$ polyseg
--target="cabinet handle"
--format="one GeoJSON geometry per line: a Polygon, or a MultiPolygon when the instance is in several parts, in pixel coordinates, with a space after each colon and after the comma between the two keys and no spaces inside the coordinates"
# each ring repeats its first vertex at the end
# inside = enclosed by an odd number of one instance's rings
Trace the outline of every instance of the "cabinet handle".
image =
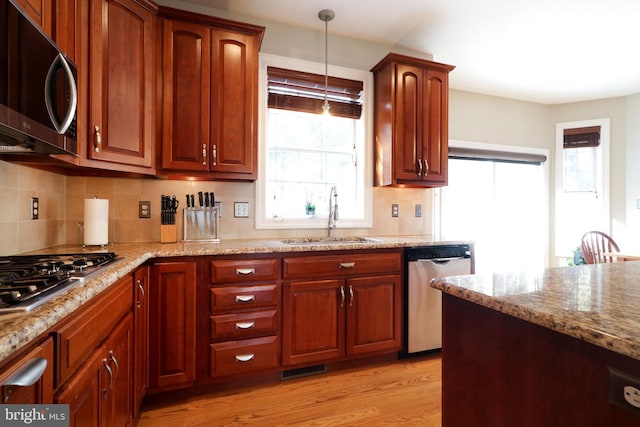
{"type": "Polygon", "coordinates": [[[207,161],[206,159],[207,155],[207,151],[206,144],[203,144],[202,147],[202,165],[206,166],[207,165],[207,161]]]}
{"type": "Polygon", "coordinates": [[[240,302],[244,303],[247,302],[251,302],[255,300],[255,295],[239,295],[235,297],[236,302],[240,302]]]}
{"type": "Polygon", "coordinates": [[[212,165],[215,166],[217,165],[217,146],[215,143],[212,147],[212,165]]]}
{"type": "Polygon", "coordinates": [[[350,295],[349,307],[353,307],[353,303],[354,297],[353,288],[350,284],[349,289],[349,297],[350,295]]]}
{"type": "Polygon", "coordinates": [[[136,285],[137,283],[137,289],[138,287],[140,297],[137,302],[137,308],[140,310],[145,297],[145,293],[144,288],[142,285],[141,280],[137,280],[136,285]]]}
{"type": "Polygon", "coordinates": [[[346,263],[340,263],[339,266],[341,268],[354,268],[355,266],[355,262],[348,262],[346,263]]]}
{"type": "Polygon", "coordinates": [[[248,275],[255,274],[255,268],[247,268],[243,269],[239,268],[237,269],[236,270],[236,274],[239,275],[248,275]]]}
{"type": "Polygon", "coordinates": [[[422,159],[417,158],[417,175],[420,176],[422,175],[422,159]]]}
{"type": "Polygon", "coordinates": [[[43,374],[47,366],[47,358],[37,358],[30,361],[26,364],[17,372],[0,385],[3,387],[3,403],[7,403],[12,392],[11,387],[20,387],[31,386],[39,380],[43,374]]]}
{"type": "Polygon", "coordinates": [[[344,288],[342,285],[340,288],[341,298],[341,302],[340,307],[342,308],[344,307],[345,299],[345,295],[344,288]]]}
{"type": "Polygon", "coordinates": [[[111,369],[108,364],[108,362],[106,358],[102,359],[103,366],[107,371],[109,373],[110,379],[108,387],[107,387],[101,391],[103,391],[103,400],[106,400],[109,392],[112,389],[113,385],[113,373],[111,369]]]}
{"type": "Polygon", "coordinates": [[[253,321],[249,322],[237,322],[235,325],[237,330],[238,329],[249,329],[254,327],[255,326],[255,322],[253,321]]]}
{"type": "Polygon", "coordinates": [[[252,352],[251,354],[240,355],[236,355],[235,357],[236,361],[242,362],[246,362],[251,361],[254,357],[255,356],[252,352]]]}
{"type": "Polygon", "coordinates": [[[428,176],[427,175],[429,171],[429,165],[427,160],[425,158],[424,160],[424,176],[428,176]]]}
{"type": "Polygon", "coordinates": [[[110,350],[109,353],[109,357],[114,364],[116,369],[113,379],[115,382],[115,379],[117,379],[119,372],[119,364],[114,354],[113,350],[110,350]]]}
{"type": "Polygon", "coordinates": [[[99,126],[95,125],[97,126],[94,126],[94,152],[98,153],[100,151],[101,141],[101,135],[99,126]]]}

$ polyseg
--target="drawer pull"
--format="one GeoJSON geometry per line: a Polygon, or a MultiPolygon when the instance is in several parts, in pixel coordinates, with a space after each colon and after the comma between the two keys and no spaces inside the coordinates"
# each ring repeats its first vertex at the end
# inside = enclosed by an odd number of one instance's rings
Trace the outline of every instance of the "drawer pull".
{"type": "Polygon", "coordinates": [[[3,404],[8,402],[12,391],[12,387],[23,387],[30,386],[37,382],[42,376],[47,366],[47,359],[43,358],[38,358],[32,360],[23,366],[18,372],[13,375],[2,384],[0,386],[3,387],[3,404]]]}
{"type": "Polygon", "coordinates": [[[236,361],[242,362],[246,362],[250,361],[254,358],[254,354],[252,352],[251,354],[237,355],[235,357],[236,361]]]}
{"type": "Polygon", "coordinates": [[[239,268],[237,269],[236,270],[236,274],[239,275],[248,275],[255,274],[255,268],[247,268],[243,269],[239,268]]]}
{"type": "Polygon", "coordinates": [[[239,295],[235,297],[236,302],[239,302],[243,303],[255,301],[255,295],[239,295]]]}
{"type": "Polygon", "coordinates": [[[355,266],[355,262],[346,262],[344,263],[340,263],[339,266],[341,268],[354,268],[355,266]]]}
{"type": "Polygon", "coordinates": [[[255,326],[255,322],[253,321],[249,322],[237,322],[235,325],[237,330],[238,329],[249,329],[254,327],[255,326]]]}

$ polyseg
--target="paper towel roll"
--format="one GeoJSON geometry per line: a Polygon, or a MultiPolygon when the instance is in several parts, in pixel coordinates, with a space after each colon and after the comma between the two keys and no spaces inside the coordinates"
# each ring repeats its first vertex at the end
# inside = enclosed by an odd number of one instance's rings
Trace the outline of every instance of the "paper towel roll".
{"type": "Polygon", "coordinates": [[[108,243],[108,230],[109,226],[108,222],[109,204],[109,200],[93,198],[94,199],[85,199],[84,204],[84,245],[104,245],[108,243]]]}

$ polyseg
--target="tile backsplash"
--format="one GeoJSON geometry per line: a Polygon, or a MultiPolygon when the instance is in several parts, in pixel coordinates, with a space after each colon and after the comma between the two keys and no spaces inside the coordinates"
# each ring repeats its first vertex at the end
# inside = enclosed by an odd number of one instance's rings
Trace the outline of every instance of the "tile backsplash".
{"type": "MultiPolygon", "coordinates": [[[[220,221],[220,238],[225,239],[262,238],[321,235],[325,230],[256,230],[254,212],[256,184],[252,183],[234,182],[175,181],[169,180],[64,176],[6,162],[0,162],[0,199],[3,203],[0,212],[0,256],[65,244],[82,243],[80,224],[84,221],[84,199],[95,197],[109,200],[109,242],[140,242],[160,240],[160,200],[162,194],[176,195],[181,203],[178,215],[180,219],[186,193],[195,194],[199,191],[214,191],[217,200],[222,201],[222,217],[220,221]],[[234,201],[246,201],[250,203],[249,218],[234,218],[233,209],[234,201]],[[40,220],[30,220],[30,201],[33,196],[40,198],[41,209],[40,220]],[[151,218],[138,218],[138,203],[143,200],[151,201],[151,218]]],[[[369,229],[337,229],[337,235],[432,235],[432,213],[431,190],[413,189],[373,188],[373,227],[369,229]],[[397,219],[391,217],[391,203],[399,204],[400,215],[397,219]],[[414,217],[415,206],[418,202],[422,207],[422,217],[414,217]]]]}

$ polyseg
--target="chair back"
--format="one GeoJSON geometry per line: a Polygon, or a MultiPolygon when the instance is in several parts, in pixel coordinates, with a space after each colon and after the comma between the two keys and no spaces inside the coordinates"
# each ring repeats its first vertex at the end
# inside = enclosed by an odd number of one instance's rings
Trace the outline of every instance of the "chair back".
{"type": "Polygon", "coordinates": [[[581,246],[583,257],[587,264],[610,263],[616,261],[615,257],[608,255],[603,255],[608,252],[619,252],[619,248],[615,241],[607,234],[599,231],[589,231],[582,236],[581,246]]]}

